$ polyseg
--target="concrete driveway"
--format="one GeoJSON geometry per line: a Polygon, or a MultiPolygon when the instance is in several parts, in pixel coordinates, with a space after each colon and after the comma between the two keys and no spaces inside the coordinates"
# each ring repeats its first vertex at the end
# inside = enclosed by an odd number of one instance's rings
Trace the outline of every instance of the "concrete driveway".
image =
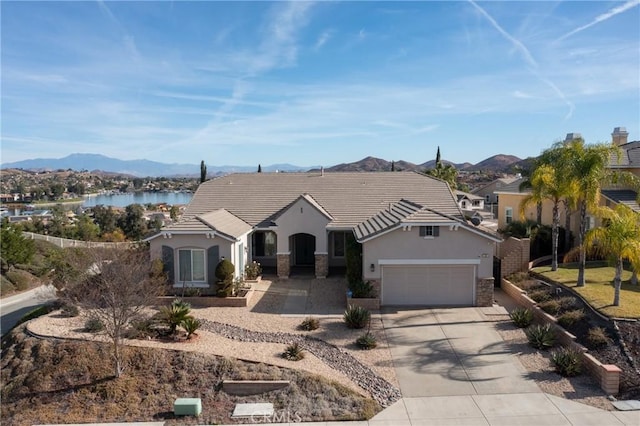
{"type": "Polygon", "coordinates": [[[526,378],[526,371],[506,346],[495,328],[495,323],[485,319],[480,309],[503,309],[499,308],[445,308],[402,310],[385,309],[382,314],[383,322],[403,397],[449,396],[530,393],[541,392],[535,382],[526,378]]]}

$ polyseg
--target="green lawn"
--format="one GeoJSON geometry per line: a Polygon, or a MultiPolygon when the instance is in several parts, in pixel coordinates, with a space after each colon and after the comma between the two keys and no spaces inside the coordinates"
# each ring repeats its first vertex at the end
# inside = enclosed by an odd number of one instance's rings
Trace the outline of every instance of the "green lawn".
{"type": "Polygon", "coordinates": [[[603,314],[611,317],[634,318],[640,318],[640,286],[630,285],[631,272],[623,270],[620,298],[620,306],[616,307],[612,306],[614,294],[613,280],[615,275],[615,268],[607,266],[587,266],[585,273],[586,286],[582,287],[576,287],[578,269],[576,265],[569,265],[552,272],[550,266],[536,267],[531,270],[551,279],[561,283],[577,292],[594,307],[603,314]]]}

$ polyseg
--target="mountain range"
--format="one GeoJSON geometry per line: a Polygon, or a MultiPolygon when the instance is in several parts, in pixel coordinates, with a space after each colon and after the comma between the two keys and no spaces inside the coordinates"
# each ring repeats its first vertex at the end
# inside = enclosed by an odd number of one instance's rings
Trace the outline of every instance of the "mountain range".
{"type": "MultiPolygon", "coordinates": [[[[18,169],[42,171],[63,169],[111,172],[143,177],[174,176],[198,176],[200,171],[200,164],[192,164],[164,163],[147,160],[121,160],[98,154],[87,154],[77,153],[61,158],[39,158],[1,164],[0,169],[18,169]]],[[[499,154],[488,158],[476,164],[466,163],[455,164],[443,160],[443,163],[453,165],[457,170],[472,171],[485,171],[504,172],[511,171],[512,167],[523,161],[516,156],[499,154]]],[[[324,168],[325,171],[390,171],[392,167],[392,162],[370,156],[356,162],[339,164],[334,166],[324,168]]],[[[295,172],[320,170],[320,166],[303,167],[285,163],[261,166],[263,172],[295,172]]],[[[210,176],[235,172],[256,172],[258,167],[225,165],[219,166],[207,165],[207,171],[210,176]]],[[[413,170],[420,171],[434,167],[435,159],[421,164],[401,160],[393,162],[394,170],[413,170]]]]}

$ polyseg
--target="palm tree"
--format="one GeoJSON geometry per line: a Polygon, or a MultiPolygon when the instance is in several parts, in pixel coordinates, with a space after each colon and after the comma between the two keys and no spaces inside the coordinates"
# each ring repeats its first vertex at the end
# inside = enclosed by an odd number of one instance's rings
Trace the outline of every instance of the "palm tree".
{"type": "Polygon", "coordinates": [[[579,221],[578,244],[580,248],[579,255],[579,266],[577,286],[585,286],[585,276],[586,254],[584,244],[586,234],[587,216],[588,209],[596,210],[599,203],[601,189],[606,183],[618,180],[630,180],[635,178],[629,173],[616,172],[608,168],[610,158],[619,153],[619,149],[611,144],[604,144],[586,145],[582,139],[578,138],[564,143],[561,156],[557,163],[564,176],[572,180],[577,192],[575,198],[580,217],[579,221]]]}
{"type": "MultiPolygon", "coordinates": [[[[575,189],[572,181],[565,179],[561,170],[552,165],[541,162],[533,172],[530,179],[532,192],[524,198],[520,205],[520,216],[524,218],[524,213],[527,207],[534,203],[540,206],[543,200],[550,200],[552,203],[552,271],[556,271],[558,267],[558,242],[560,218],[559,211],[560,205],[565,197],[573,192],[575,189]]],[[[542,161],[550,161],[552,156],[543,154],[542,161]]]]}
{"type": "Polygon", "coordinates": [[[633,270],[637,271],[640,267],[640,214],[623,204],[618,204],[614,210],[606,207],[598,210],[598,215],[605,220],[606,225],[589,230],[585,237],[584,244],[589,250],[610,258],[615,263],[614,294],[613,306],[620,306],[620,294],[623,266],[625,260],[630,262],[633,270]]]}

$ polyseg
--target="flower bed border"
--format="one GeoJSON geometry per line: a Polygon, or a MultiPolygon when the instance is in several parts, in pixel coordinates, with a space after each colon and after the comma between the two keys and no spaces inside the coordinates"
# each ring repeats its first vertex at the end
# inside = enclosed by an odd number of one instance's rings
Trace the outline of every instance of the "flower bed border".
{"type": "Polygon", "coordinates": [[[619,394],[620,375],[621,369],[615,365],[609,364],[603,364],[590,354],[588,353],[588,349],[575,341],[576,337],[567,331],[557,323],[557,319],[544,311],[538,307],[537,303],[528,297],[525,290],[521,289],[503,277],[501,283],[501,289],[519,305],[532,311],[537,321],[552,324],[557,337],[561,344],[568,347],[576,349],[581,355],[582,360],[588,372],[599,381],[602,390],[611,395],[619,394]]]}
{"type": "Polygon", "coordinates": [[[361,307],[370,311],[376,311],[380,310],[380,298],[353,298],[347,296],[346,301],[347,308],[350,306],[357,306],[361,307]]]}

